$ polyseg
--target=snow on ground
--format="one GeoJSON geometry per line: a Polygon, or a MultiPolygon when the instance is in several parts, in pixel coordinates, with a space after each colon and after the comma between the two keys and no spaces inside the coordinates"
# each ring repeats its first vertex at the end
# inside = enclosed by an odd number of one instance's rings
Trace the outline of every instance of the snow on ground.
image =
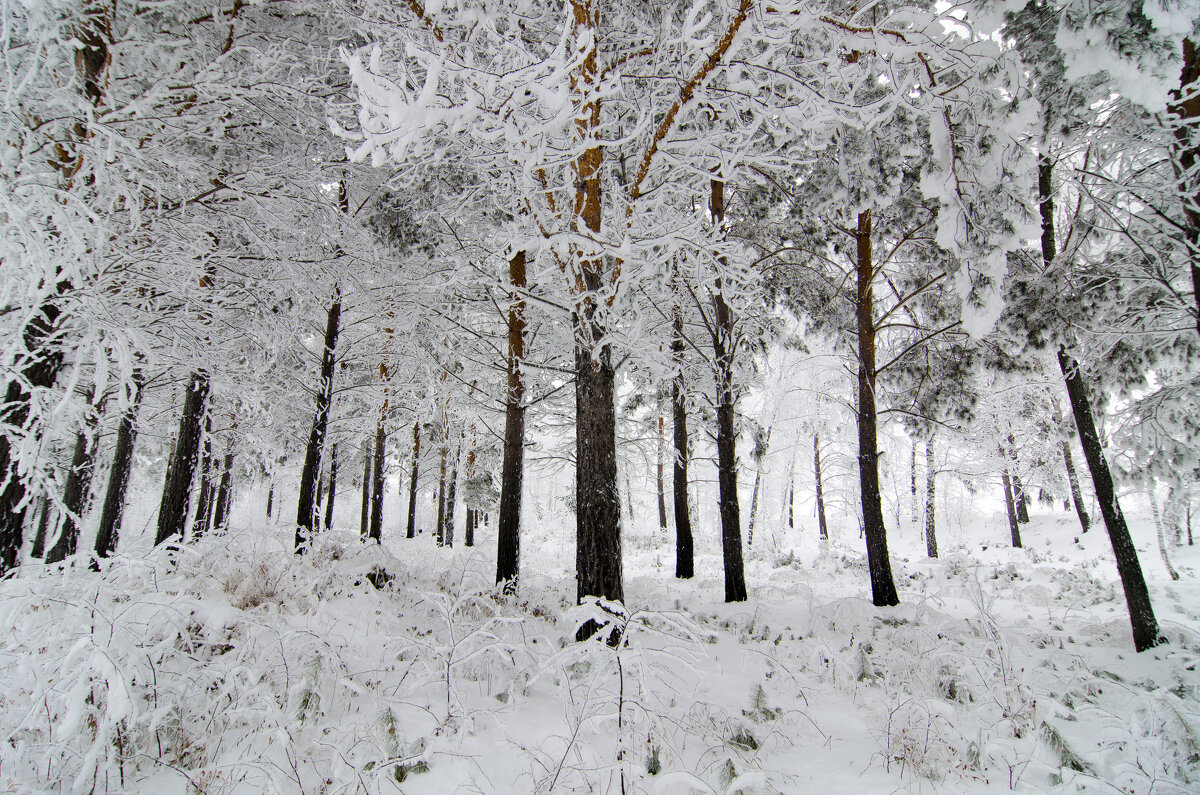
{"type": "Polygon", "coordinates": [[[627,629],[618,646],[572,643],[576,623],[601,608],[575,608],[569,519],[534,501],[524,541],[524,577],[519,598],[500,598],[491,589],[494,530],[484,529],[479,548],[438,549],[429,533],[364,549],[351,531],[324,535],[314,554],[299,560],[290,552],[290,527],[261,521],[263,495],[257,493],[234,519],[234,531],[174,550],[147,550],[148,510],[130,522],[128,551],[101,569],[28,566],[0,586],[0,790],[18,792],[291,793],[618,793],[1129,792],[1200,792],[1200,552],[1178,549],[1179,583],[1166,579],[1149,527],[1135,522],[1137,540],[1168,645],[1137,655],[1103,527],[1080,537],[1069,514],[1042,512],[1024,530],[1026,550],[990,545],[1006,537],[1002,517],[984,511],[947,535],[943,560],[924,559],[916,532],[903,526],[891,534],[901,607],[876,610],[870,602],[865,558],[854,532],[839,532],[824,548],[803,527],[787,533],[765,521],[747,564],[751,601],[726,606],[714,540],[702,539],[695,580],[675,581],[671,543],[654,527],[626,534],[627,629]]]}

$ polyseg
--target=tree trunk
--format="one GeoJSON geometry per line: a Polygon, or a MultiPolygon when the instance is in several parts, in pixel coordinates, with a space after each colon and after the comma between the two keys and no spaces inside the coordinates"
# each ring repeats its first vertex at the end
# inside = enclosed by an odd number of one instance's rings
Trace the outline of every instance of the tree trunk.
{"type": "Polygon", "coordinates": [[[39,500],[40,512],[38,516],[38,522],[31,549],[31,556],[35,558],[43,558],[45,554],[45,544],[48,531],[50,518],[56,510],[49,499],[43,495],[39,500]]]}
{"type": "MultiPolygon", "coordinates": [[[[683,334],[683,319],[682,306],[677,298],[673,312],[673,328],[672,351],[676,371],[672,384],[673,439],[674,444],[673,483],[673,509],[676,532],[676,578],[689,579],[694,576],[694,558],[688,487],[688,469],[690,454],[687,424],[686,395],[683,370],[685,345],[683,334]]],[[[676,295],[679,291],[678,275],[676,271],[672,273],[676,295]]]]}
{"type": "Polygon", "coordinates": [[[758,511],[760,489],[762,473],[761,468],[756,470],[754,484],[752,492],[752,498],[748,522],[747,539],[746,543],[748,548],[752,548],[753,542],[755,524],[758,511]]]}
{"type": "Polygon", "coordinates": [[[326,530],[332,529],[333,512],[334,510],[338,470],[337,445],[335,442],[331,448],[331,459],[328,492],[326,500],[324,522],[324,526],[326,530]]]}
{"type": "Polygon", "coordinates": [[[232,470],[234,459],[234,454],[230,448],[226,453],[223,460],[221,477],[217,491],[213,524],[214,531],[222,533],[227,532],[230,517],[232,500],[232,470]]]}
{"type": "Polygon", "coordinates": [[[1014,436],[1011,432],[1007,437],[1008,445],[1005,449],[1012,463],[1011,482],[1015,513],[1018,523],[1025,524],[1029,522],[1029,517],[1027,507],[1030,500],[1017,473],[1019,465],[1014,436]]]}
{"type": "Polygon", "coordinates": [[[497,559],[496,582],[507,593],[515,593],[519,583],[520,553],[520,521],[523,481],[523,452],[525,413],[523,401],[525,390],[522,368],[524,356],[525,302],[520,296],[526,285],[526,251],[515,252],[509,262],[509,272],[513,293],[508,315],[506,410],[497,539],[497,559]]]}
{"type": "Polygon", "coordinates": [[[371,498],[372,468],[372,455],[371,440],[368,436],[363,445],[364,467],[362,482],[362,497],[360,523],[360,538],[364,542],[369,538],[371,498]]]}
{"type": "Polygon", "coordinates": [[[448,428],[445,424],[445,416],[443,416],[443,442],[440,453],[439,476],[437,499],[438,507],[436,523],[436,532],[437,546],[444,546],[445,542],[444,526],[445,522],[446,498],[446,486],[448,470],[448,428]]]}
{"type": "Polygon", "coordinates": [[[829,537],[823,494],[823,482],[821,470],[819,435],[814,435],[813,449],[814,453],[814,465],[816,496],[816,504],[817,508],[820,540],[826,541],[829,537]]]}
{"type": "Polygon", "coordinates": [[[332,396],[336,360],[335,353],[340,324],[341,302],[340,288],[335,284],[332,300],[328,311],[315,413],[301,473],[295,536],[295,552],[300,555],[308,548],[318,515],[320,499],[317,495],[321,470],[321,462],[328,426],[328,419],[332,396]]]}
{"type": "Polygon", "coordinates": [[[155,543],[156,547],[171,538],[182,538],[190,506],[191,488],[200,453],[203,421],[210,383],[205,373],[198,371],[192,374],[186,392],[174,454],[168,468],[167,481],[160,506],[155,543]]]}
{"type": "Polygon", "coordinates": [[[857,236],[857,295],[856,306],[859,360],[858,381],[858,417],[860,494],[874,605],[879,606],[897,605],[899,601],[891,570],[881,500],[878,470],[877,413],[875,398],[876,331],[873,313],[873,285],[874,273],[871,236],[872,224],[870,210],[859,213],[857,236]]]}
{"type": "MultiPolygon", "coordinates": [[[[1058,357],[1084,454],[1091,474],[1095,491],[1114,552],[1128,606],[1135,647],[1138,652],[1154,647],[1163,641],[1152,607],[1144,577],[1124,516],[1117,499],[1115,486],[1102,448],[1081,372],[1078,364],[1065,348],[1060,347],[1058,357]]],[[[1054,209],[1052,186],[1053,162],[1044,154],[1039,157],[1039,200],[1042,225],[1043,261],[1048,267],[1057,256],[1053,217],[1054,209]]]]}
{"type": "Polygon", "coordinates": [[[136,421],[143,393],[140,374],[135,373],[134,378],[135,391],[130,405],[123,414],[119,425],[113,460],[95,542],[95,553],[98,558],[106,558],[117,548],[128,483],[130,478],[136,433],[136,421]]]}
{"type": "Polygon", "coordinates": [[[1022,543],[1019,530],[1019,524],[1014,504],[1014,500],[1011,479],[1008,469],[1005,467],[1002,477],[1002,483],[1007,517],[1011,538],[1011,543],[1014,548],[1022,548],[1022,543]]]}
{"type": "Polygon", "coordinates": [[[656,482],[657,490],[659,521],[659,530],[665,533],[667,526],[667,513],[665,493],[665,418],[660,414],[658,418],[657,474],[656,482]]]}
{"type": "Polygon", "coordinates": [[[325,491],[325,479],[322,473],[318,472],[316,486],[316,491],[314,499],[314,529],[318,531],[322,530],[321,517],[321,507],[324,499],[325,491]]]}
{"type": "Polygon", "coordinates": [[[455,511],[457,495],[457,486],[461,445],[454,452],[446,493],[446,516],[444,532],[445,546],[453,547],[455,523],[455,511]]]}
{"type": "Polygon", "coordinates": [[[274,500],[274,482],[272,481],[269,485],[269,489],[267,497],[266,512],[267,517],[269,520],[272,516],[274,500]]]}
{"type": "Polygon", "coordinates": [[[204,536],[210,527],[215,489],[213,485],[213,457],[211,437],[212,425],[210,416],[206,416],[200,468],[200,490],[197,502],[197,509],[193,521],[191,531],[191,539],[195,540],[204,536]]]}
{"type": "Polygon", "coordinates": [[[1177,118],[1174,128],[1176,145],[1173,149],[1176,162],[1177,188],[1183,206],[1185,223],[1183,233],[1190,269],[1196,315],[1196,330],[1200,333],[1200,187],[1196,183],[1197,168],[1200,163],[1200,150],[1195,139],[1197,121],[1200,117],[1200,95],[1197,91],[1200,80],[1200,62],[1194,42],[1186,37],[1182,44],[1183,66],[1180,79],[1180,88],[1169,107],[1169,112],[1177,118]]]}
{"type": "MultiPolygon", "coordinates": [[[[737,489],[736,430],[736,402],[733,366],[736,345],[733,314],[722,293],[722,281],[718,276],[712,296],[714,318],[712,338],[716,388],[717,438],[719,505],[722,529],[722,546],[725,577],[725,602],[745,601],[747,597],[744,572],[739,503],[737,489]]],[[[724,220],[724,182],[715,179],[710,181],[711,192],[710,209],[714,224],[719,228],[724,220]]]]}
{"type": "Polygon", "coordinates": [[[912,523],[914,527],[918,527],[920,520],[917,492],[917,445],[915,439],[911,443],[910,469],[911,481],[910,506],[912,523]]]}
{"type": "Polygon", "coordinates": [[[79,528],[94,469],[94,456],[97,439],[93,420],[89,420],[88,425],[93,427],[81,429],[77,435],[70,469],[67,476],[63,492],[64,511],[60,513],[60,530],[56,542],[46,554],[45,562],[49,564],[58,563],[75,554],[78,542],[79,528]]]}
{"type": "Polygon", "coordinates": [[[375,440],[375,449],[374,453],[369,537],[377,542],[381,543],[383,500],[384,502],[384,467],[386,436],[385,431],[385,419],[387,408],[387,401],[385,400],[379,418],[375,440]]]}
{"type": "Polygon", "coordinates": [[[1151,509],[1152,519],[1156,530],[1157,540],[1162,560],[1170,578],[1174,581],[1179,580],[1180,576],[1173,566],[1168,556],[1166,535],[1164,523],[1155,491],[1155,483],[1152,477],[1147,477],[1147,493],[1151,509]]]}
{"type": "Polygon", "coordinates": [[[1089,531],[1090,521],[1081,493],[1079,481],[1073,460],[1069,439],[1064,438],[1062,442],[1062,449],[1072,500],[1082,528],[1082,533],[1089,531]]]}
{"type": "Polygon", "coordinates": [[[464,535],[464,545],[467,547],[474,547],[474,534],[478,519],[478,510],[474,508],[466,508],[466,519],[464,535]]]}
{"type": "MultiPolygon", "coordinates": [[[[26,383],[36,390],[48,389],[54,384],[63,361],[63,351],[53,338],[62,312],[55,298],[45,301],[33,318],[22,331],[22,340],[29,357],[21,371],[21,378],[10,380],[5,395],[4,410],[0,416],[7,425],[24,429],[30,419],[33,394],[24,388],[26,383]]],[[[4,483],[0,496],[0,577],[4,576],[16,567],[22,542],[27,503],[27,488],[8,435],[0,433],[0,475],[4,483]]]]}
{"type": "Polygon", "coordinates": [[[413,428],[413,448],[408,500],[408,509],[406,538],[415,538],[416,528],[417,487],[419,471],[420,439],[420,421],[414,421],[413,428]]]}
{"type": "Polygon", "coordinates": [[[925,511],[925,530],[927,553],[930,558],[938,558],[935,521],[935,480],[936,472],[934,454],[935,435],[931,435],[926,444],[926,488],[925,511]]]}

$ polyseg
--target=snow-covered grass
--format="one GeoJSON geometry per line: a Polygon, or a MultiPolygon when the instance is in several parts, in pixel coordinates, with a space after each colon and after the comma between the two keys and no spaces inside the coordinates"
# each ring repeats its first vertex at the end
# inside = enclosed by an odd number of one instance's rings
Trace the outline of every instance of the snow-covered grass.
{"type": "Polygon", "coordinates": [[[229,535],[153,552],[136,543],[101,569],[26,566],[0,588],[0,790],[19,792],[428,792],[866,793],[899,791],[1184,793],[1200,791],[1200,592],[1196,548],[1177,550],[1183,580],[1166,581],[1151,547],[1142,553],[1169,644],[1134,655],[1124,604],[1101,527],[1075,542],[1063,514],[1041,514],[1024,530],[1029,549],[952,550],[939,562],[907,554],[916,543],[897,531],[894,562],[903,605],[877,610],[868,600],[866,564],[853,536],[830,545],[772,543],[748,556],[749,603],[721,604],[719,558],[704,553],[691,583],[672,578],[673,552],[658,531],[629,535],[626,546],[628,614],[605,604],[576,607],[565,547],[550,541],[563,533],[563,516],[530,523],[520,597],[502,598],[490,588],[494,557],[489,529],[476,549],[437,549],[429,535],[364,548],[350,532],[325,535],[312,555],[299,559],[290,552],[290,529],[252,520],[247,509],[229,535]],[[577,624],[597,615],[625,629],[618,644],[572,642],[577,624]]]}

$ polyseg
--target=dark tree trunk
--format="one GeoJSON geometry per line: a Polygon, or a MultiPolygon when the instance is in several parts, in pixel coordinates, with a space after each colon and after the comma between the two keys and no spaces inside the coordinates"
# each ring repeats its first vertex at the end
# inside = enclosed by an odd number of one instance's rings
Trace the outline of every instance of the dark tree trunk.
{"type": "Polygon", "coordinates": [[[186,392],[174,454],[168,468],[167,481],[160,507],[155,542],[156,547],[171,538],[182,538],[190,506],[191,488],[200,453],[203,421],[210,383],[205,373],[197,371],[192,374],[186,392]]]}
{"type": "Polygon", "coordinates": [[[318,472],[316,487],[316,492],[314,498],[314,508],[313,512],[314,518],[314,529],[318,531],[322,530],[321,517],[321,508],[325,494],[325,480],[322,474],[318,472]]]}
{"type": "MultiPolygon", "coordinates": [[[[39,311],[23,330],[22,339],[29,357],[21,372],[21,378],[10,381],[6,391],[2,416],[5,423],[15,428],[24,428],[30,420],[33,395],[24,388],[23,382],[38,390],[48,389],[54,384],[63,361],[63,351],[54,338],[62,310],[54,298],[43,303],[39,311]]],[[[22,542],[26,510],[27,490],[7,434],[0,434],[0,476],[4,482],[0,495],[0,578],[16,567],[22,542]]]]}
{"type": "Polygon", "coordinates": [[[445,546],[453,547],[455,524],[455,511],[457,495],[457,487],[459,464],[459,459],[462,447],[458,447],[455,451],[449,476],[446,495],[446,503],[444,535],[445,546]]]}
{"type": "Polygon", "coordinates": [[[234,459],[234,453],[230,450],[225,454],[222,466],[222,472],[216,498],[213,526],[215,531],[222,532],[227,532],[232,501],[232,470],[234,459]]]}
{"type": "Polygon", "coordinates": [[[507,593],[515,593],[519,583],[520,557],[520,519],[523,483],[523,452],[525,413],[524,397],[525,389],[522,367],[525,351],[525,301],[519,297],[526,286],[526,251],[515,252],[509,262],[510,278],[513,294],[508,316],[506,410],[497,539],[497,559],[496,582],[507,593]]]}
{"type": "Polygon", "coordinates": [[[478,510],[473,508],[466,508],[466,519],[464,535],[464,545],[467,547],[474,547],[474,535],[478,519],[478,510]]]}
{"type": "Polygon", "coordinates": [[[386,399],[378,422],[375,440],[375,449],[373,465],[373,479],[371,501],[371,511],[369,537],[377,542],[381,542],[384,493],[384,467],[386,436],[385,427],[385,419],[387,404],[386,399]]]}
{"type": "Polygon", "coordinates": [[[823,482],[821,470],[819,435],[814,435],[813,449],[814,453],[814,467],[816,494],[816,500],[819,529],[819,538],[826,541],[829,537],[823,495],[823,482]]]}
{"type": "Polygon", "coordinates": [[[1012,462],[1011,483],[1015,514],[1019,524],[1025,524],[1029,522],[1029,517],[1027,507],[1030,500],[1017,473],[1019,463],[1014,436],[1010,433],[1007,440],[1008,444],[1006,451],[1012,462]]]}
{"type": "Polygon", "coordinates": [[[76,553],[78,541],[79,528],[94,469],[94,456],[97,439],[94,422],[90,420],[88,424],[93,427],[82,429],[77,435],[71,465],[63,490],[63,503],[66,510],[60,513],[60,530],[56,542],[46,554],[45,562],[51,564],[61,562],[76,553]]]}
{"type": "Polygon", "coordinates": [[[301,473],[295,536],[295,553],[302,554],[309,545],[314,525],[318,518],[319,499],[316,495],[319,488],[322,455],[327,432],[329,411],[331,403],[336,360],[335,353],[340,324],[340,288],[335,285],[333,297],[328,311],[315,413],[301,473]]]}
{"type": "Polygon", "coordinates": [[[191,536],[193,540],[203,537],[210,529],[215,490],[213,483],[214,477],[213,473],[214,459],[212,450],[211,433],[212,429],[211,416],[205,416],[205,432],[202,444],[202,453],[200,467],[200,490],[197,502],[197,510],[192,522],[191,536]]]}
{"type": "Polygon", "coordinates": [[[360,526],[360,539],[365,542],[369,536],[371,499],[372,465],[371,440],[369,436],[364,442],[363,448],[364,462],[364,468],[362,482],[362,496],[360,526]]]}
{"type": "Polygon", "coordinates": [[[267,517],[269,520],[272,516],[274,500],[274,482],[272,481],[269,485],[269,489],[267,497],[266,512],[267,517]]]}
{"type": "MultiPolygon", "coordinates": [[[[1138,652],[1154,647],[1163,641],[1153,610],[1142,570],[1124,516],[1117,499],[1115,485],[1101,443],[1079,365],[1064,348],[1059,348],[1058,359],[1065,381],[1074,419],[1113,550],[1128,606],[1135,647],[1138,652]]],[[[1048,267],[1057,256],[1053,217],[1052,164],[1048,156],[1042,155],[1039,160],[1039,194],[1042,225],[1043,261],[1048,267]]],[[[1196,298],[1200,301],[1200,289],[1196,298]]]]}
{"type": "Polygon", "coordinates": [[[934,446],[935,438],[932,434],[926,443],[926,488],[925,511],[925,531],[927,550],[927,555],[931,558],[938,558],[935,520],[936,472],[934,454],[934,446]]]}
{"type": "Polygon", "coordinates": [[[1197,170],[1200,163],[1200,148],[1197,144],[1196,122],[1200,117],[1200,95],[1197,91],[1197,84],[1200,80],[1200,62],[1194,42],[1186,37],[1182,44],[1183,66],[1180,79],[1180,90],[1175,93],[1169,110],[1178,120],[1175,124],[1176,145],[1173,149],[1176,161],[1177,189],[1183,206],[1185,223],[1183,233],[1188,255],[1195,307],[1197,332],[1200,332],[1200,188],[1197,184],[1197,170]]]}
{"type": "Polygon", "coordinates": [[[1078,363],[1064,350],[1060,349],[1059,358],[1084,452],[1113,549],[1129,610],[1136,651],[1140,652],[1159,644],[1162,640],[1138,557],[1116,494],[1115,485],[1102,448],[1078,363]]]}
{"type": "MultiPolygon", "coordinates": [[[[712,298],[714,315],[712,339],[714,358],[716,393],[718,478],[726,602],[746,601],[747,595],[744,574],[739,502],[737,488],[736,429],[736,401],[733,365],[736,345],[734,316],[722,293],[722,280],[717,278],[712,298]]],[[[714,224],[720,226],[724,220],[724,183],[719,180],[711,180],[710,208],[714,224]]]]}
{"type": "MultiPolygon", "coordinates": [[[[437,498],[438,507],[436,523],[436,542],[439,547],[444,546],[445,542],[444,528],[446,503],[446,485],[448,470],[448,445],[444,438],[440,454],[439,475],[437,498]]],[[[448,435],[448,428],[444,432],[448,435]]]]}
{"type": "Polygon", "coordinates": [[[31,556],[35,558],[43,558],[45,553],[45,545],[50,519],[55,510],[50,500],[43,495],[39,500],[40,511],[36,530],[31,549],[31,556]]]}
{"type": "Polygon", "coordinates": [[[411,539],[415,537],[416,528],[417,487],[419,471],[420,439],[420,421],[415,421],[413,425],[413,448],[408,499],[407,526],[406,536],[411,539]]]}
{"type": "Polygon", "coordinates": [[[667,528],[667,512],[665,490],[665,419],[661,414],[658,418],[657,476],[656,480],[660,531],[665,532],[667,528]]]}
{"type": "Polygon", "coordinates": [[[1021,548],[1022,544],[1017,516],[1015,509],[1011,478],[1007,468],[1005,468],[1002,477],[1002,483],[1006,508],[1006,514],[1010,531],[1011,539],[1011,543],[1014,548],[1021,548]]]}
{"type": "Polygon", "coordinates": [[[335,442],[331,447],[331,459],[328,490],[325,507],[324,526],[327,530],[332,529],[333,512],[334,510],[338,470],[337,445],[335,442]]]}
{"type": "Polygon", "coordinates": [[[875,397],[876,331],[873,313],[873,286],[874,272],[871,235],[872,228],[871,213],[867,210],[859,214],[857,236],[857,298],[856,305],[859,356],[858,391],[859,470],[863,519],[874,604],[878,606],[897,605],[899,601],[891,570],[881,500],[878,470],[877,413],[875,397]]]}
{"type": "Polygon", "coordinates": [[[752,498],[748,522],[747,537],[747,547],[752,547],[754,534],[754,529],[758,512],[759,498],[762,472],[760,468],[756,470],[754,484],[752,492],[752,498]]]}
{"type": "Polygon", "coordinates": [[[130,478],[136,433],[136,422],[143,391],[140,376],[136,373],[134,377],[135,390],[132,402],[123,414],[119,425],[113,460],[95,542],[95,553],[98,558],[106,558],[117,548],[128,483],[130,478]]]}
{"type": "Polygon", "coordinates": [[[1073,459],[1069,439],[1062,439],[1062,450],[1071,494],[1071,498],[1081,525],[1083,534],[1087,532],[1090,526],[1090,520],[1082,496],[1079,481],[1073,459]]]}
{"type": "MultiPolygon", "coordinates": [[[[682,306],[677,299],[674,309],[672,351],[676,371],[672,384],[672,404],[674,455],[673,476],[673,509],[676,532],[676,578],[689,579],[694,576],[693,534],[691,526],[688,487],[688,468],[690,456],[683,364],[684,349],[682,306]]],[[[675,289],[678,294],[679,287],[676,283],[675,289]]]]}

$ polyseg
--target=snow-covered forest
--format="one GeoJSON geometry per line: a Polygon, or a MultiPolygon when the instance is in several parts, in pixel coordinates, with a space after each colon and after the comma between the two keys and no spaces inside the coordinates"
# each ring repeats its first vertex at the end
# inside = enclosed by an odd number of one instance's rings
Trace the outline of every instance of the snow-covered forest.
{"type": "Polygon", "coordinates": [[[1200,555],[1193,543],[1200,454],[1200,0],[510,0],[2,0],[0,230],[0,791],[63,793],[554,793],[1197,792],[1200,784],[1200,555]]]}

